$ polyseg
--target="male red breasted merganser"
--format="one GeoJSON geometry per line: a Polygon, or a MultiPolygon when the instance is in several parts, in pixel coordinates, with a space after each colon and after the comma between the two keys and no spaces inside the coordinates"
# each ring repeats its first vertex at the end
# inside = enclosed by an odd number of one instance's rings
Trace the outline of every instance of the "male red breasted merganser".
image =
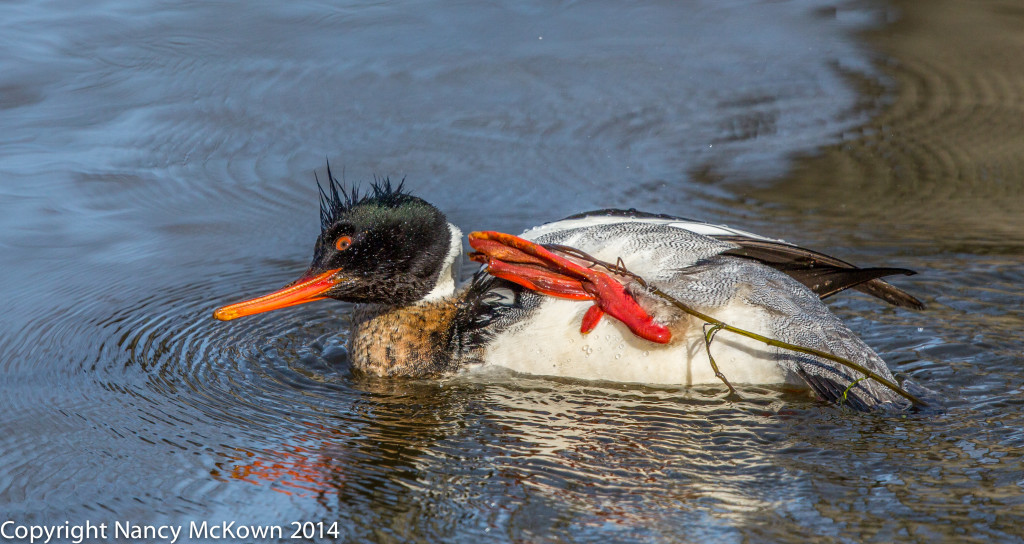
{"type": "MultiPolygon", "coordinates": [[[[645,334],[618,319],[601,319],[589,302],[546,296],[524,287],[530,280],[509,281],[480,272],[460,289],[457,279],[463,235],[437,208],[384,179],[363,196],[342,187],[328,170],[328,190],[321,189],[321,228],[310,267],[299,280],[269,295],[219,308],[213,317],[225,320],[327,298],[356,303],[349,349],[353,369],[381,376],[429,377],[451,374],[478,366],[497,365],[532,374],[657,384],[705,384],[719,381],[709,362],[703,323],[652,295],[652,286],[689,306],[735,326],[765,336],[844,357],[894,382],[886,363],[827,309],[820,299],[847,288],[857,289],[899,306],[923,308],[917,299],[878,278],[893,274],[913,274],[908,269],[859,268],[838,259],[777,240],[726,227],[669,216],[611,209],[579,214],[531,229],[520,236],[530,243],[569,246],[604,261],[618,262],[647,281],[648,288],[625,276],[610,276],[654,332],[645,334]]],[[[766,345],[744,337],[720,333],[709,350],[723,373],[734,383],[785,383],[805,385],[825,401],[839,401],[859,409],[906,406],[906,400],[889,389],[833,361],[766,345]]],[[[476,247],[487,234],[473,233],[469,238],[476,247]]]]}

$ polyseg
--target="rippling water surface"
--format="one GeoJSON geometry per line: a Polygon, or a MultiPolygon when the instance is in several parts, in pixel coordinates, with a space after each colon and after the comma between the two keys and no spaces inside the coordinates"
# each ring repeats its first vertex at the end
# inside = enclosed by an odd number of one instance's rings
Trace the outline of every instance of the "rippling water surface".
{"type": "Polygon", "coordinates": [[[1024,519],[1024,340],[1024,124],[1024,11],[1014,1],[804,2],[524,3],[454,6],[443,3],[346,3],[13,2],[0,6],[0,267],[4,310],[0,314],[0,521],[35,524],[131,521],[142,524],[339,522],[340,539],[355,541],[882,541],[1020,541],[1024,519]],[[726,401],[721,387],[671,388],[547,379],[501,373],[439,381],[389,381],[352,376],[344,346],[350,305],[324,302],[223,324],[208,317],[221,304],[281,286],[306,267],[317,230],[314,174],[327,157],[353,181],[388,174],[439,206],[465,229],[517,230],[587,208],[634,207],[724,222],[832,252],[857,263],[915,268],[921,275],[897,281],[930,305],[923,313],[883,307],[855,294],[829,304],[902,374],[937,391],[943,410],[899,416],[851,413],[775,387],[743,387],[741,401],[726,401]]]}

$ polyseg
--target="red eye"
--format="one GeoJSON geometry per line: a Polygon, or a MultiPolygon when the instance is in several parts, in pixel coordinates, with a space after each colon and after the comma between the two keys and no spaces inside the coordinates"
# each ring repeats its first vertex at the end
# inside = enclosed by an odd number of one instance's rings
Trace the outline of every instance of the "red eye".
{"type": "Polygon", "coordinates": [[[352,243],[352,238],[348,236],[342,236],[337,239],[335,245],[336,249],[340,251],[344,251],[350,247],[352,243]]]}

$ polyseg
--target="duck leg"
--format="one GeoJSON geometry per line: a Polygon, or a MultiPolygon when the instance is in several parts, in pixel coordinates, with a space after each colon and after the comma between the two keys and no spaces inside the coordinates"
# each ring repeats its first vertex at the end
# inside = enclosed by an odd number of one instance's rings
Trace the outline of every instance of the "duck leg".
{"type": "Polygon", "coordinates": [[[595,307],[587,312],[580,331],[586,333],[593,329],[605,312],[623,322],[635,335],[653,342],[664,344],[671,340],[671,332],[640,307],[636,300],[626,291],[626,286],[608,274],[579,264],[530,241],[508,234],[491,231],[477,231],[469,234],[469,244],[477,251],[469,256],[473,260],[485,264],[491,274],[547,295],[576,300],[594,300],[595,307]]]}

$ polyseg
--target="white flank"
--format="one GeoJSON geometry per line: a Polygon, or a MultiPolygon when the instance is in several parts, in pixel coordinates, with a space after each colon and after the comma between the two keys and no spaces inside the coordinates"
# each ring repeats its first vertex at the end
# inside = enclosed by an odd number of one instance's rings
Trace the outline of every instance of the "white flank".
{"type": "MultiPolygon", "coordinates": [[[[636,337],[624,324],[606,315],[593,331],[585,335],[580,332],[580,324],[591,303],[551,298],[547,298],[531,316],[500,335],[486,347],[485,364],[502,366],[518,372],[543,375],[637,383],[690,385],[722,382],[715,375],[710,365],[701,330],[678,331],[669,344],[661,345],[636,337]]],[[[798,382],[777,364],[774,349],[758,342],[720,331],[711,346],[713,356],[722,372],[732,383],[771,383],[798,382]]],[[[756,309],[741,303],[734,303],[715,311],[716,317],[748,329],[758,330],[760,321],[768,318],[756,309]]]]}

